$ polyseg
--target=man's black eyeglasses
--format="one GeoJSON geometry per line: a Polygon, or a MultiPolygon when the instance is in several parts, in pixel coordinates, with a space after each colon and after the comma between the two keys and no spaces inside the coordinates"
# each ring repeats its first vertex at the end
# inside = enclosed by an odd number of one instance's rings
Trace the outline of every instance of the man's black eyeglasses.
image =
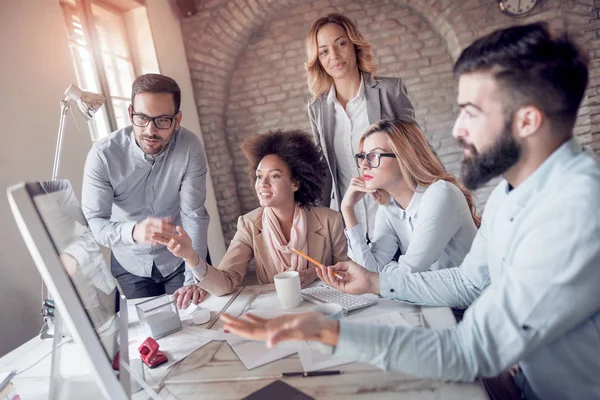
{"type": "Polygon", "coordinates": [[[147,127],[152,121],[155,127],[160,130],[164,130],[169,129],[172,125],[173,121],[175,117],[179,111],[170,117],[164,116],[150,117],[143,114],[138,114],[134,111],[132,106],[132,122],[135,126],[142,127],[147,127]]]}

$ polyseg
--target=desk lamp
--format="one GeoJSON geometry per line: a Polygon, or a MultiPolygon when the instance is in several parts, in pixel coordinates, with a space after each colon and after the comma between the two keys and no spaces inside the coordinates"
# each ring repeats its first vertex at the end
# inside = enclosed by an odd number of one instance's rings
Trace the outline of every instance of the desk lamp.
{"type": "MultiPolygon", "coordinates": [[[[103,95],[85,91],[83,91],[75,85],[70,85],[64,93],[65,97],[60,101],[61,113],[59,123],[58,135],[54,159],[52,175],[52,180],[56,181],[58,177],[64,132],[66,123],[66,115],[73,103],[75,104],[78,111],[88,122],[104,103],[106,99],[103,95]]],[[[49,339],[53,337],[54,331],[54,314],[55,312],[54,303],[51,298],[44,300],[44,285],[42,281],[42,309],[41,313],[44,318],[45,324],[40,335],[41,339],[49,339]]]]}
{"type": "Polygon", "coordinates": [[[103,95],[90,92],[83,91],[74,85],[70,85],[65,92],[65,98],[60,102],[61,108],[61,114],[59,124],[59,128],[52,175],[52,180],[57,180],[60,163],[60,159],[66,119],[66,115],[73,102],[77,105],[76,109],[83,115],[86,120],[90,120],[102,105],[105,103],[106,99],[103,95]]]}

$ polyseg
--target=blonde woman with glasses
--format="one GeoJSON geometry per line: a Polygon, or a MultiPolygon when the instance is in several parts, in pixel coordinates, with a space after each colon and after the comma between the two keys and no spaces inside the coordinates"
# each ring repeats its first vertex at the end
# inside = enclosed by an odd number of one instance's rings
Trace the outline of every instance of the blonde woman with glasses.
{"type": "MultiPolygon", "coordinates": [[[[375,77],[376,67],[373,52],[370,45],[352,21],[340,14],[330,14],[315,21],[312,26],[306,40],[307,59],[306,66],[308,87],[314,97],[307,107],[313,133],[317,143],[321,146],[329,168],[329,172],[323,205],[330,205],[335,209],[339,209],[342,196],[348,188],[352,179],[359,172],[352,157],[358,148],[360,138],[365,129],[371,124],[382,119],[414,118],[413,106],[407,96],[406,89],[400,78],[375,77]]],[[[358,222],[372,238],[377,204],[369,198],[364,198],[356,208],[358,222]]]]}
{"type": "Polygon", "coordinates": [[[361,169],[361,175],[353,178],[350,186],[343,199],[341,208],[346,227],[350,258],[372,272],[395,271],[402,274],[460,266],[470,248],[481,219],[476,214],[472,194],[461,185],[451,174],[447,173],[440,161],[432,152],[423,134],[414,122],[402,120],[382,120],[370,126],[360,140],[359,151],[355,156],[357,166],[361,169]],[[380,205],[375,222],[375,231],[371,245],[367,244],[358,224],[355,210],[356,206],[367,194],[378,201],[380,205]],[[392,259],[399,249],[402,253],[396,262],[392,259]]]}

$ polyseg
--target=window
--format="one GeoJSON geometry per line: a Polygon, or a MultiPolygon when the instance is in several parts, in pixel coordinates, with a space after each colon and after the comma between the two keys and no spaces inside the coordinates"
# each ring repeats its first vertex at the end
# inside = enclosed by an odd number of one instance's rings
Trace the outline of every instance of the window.
{"type": "MultiPolygon", "coordinates": [[[[137,74],[132,58],[125,22],[125,11],[117,8],[107,0],[103,1],[95,0],[60,0],[61,6],[68,30],[68,41],[77,76],[78,84],[82,89],[102,94],[107,98],[107,102],[90,122],[90,128],[93,140],[97,140],[107,135],[111,132],[129,125],[127,108],[130,102],[130,92],[133,81],[137,74]]],[[[135,7],[141,6],[133,1],[135,7]]],[[[122,3],[132,3],[126,1],[122,3]]]]}

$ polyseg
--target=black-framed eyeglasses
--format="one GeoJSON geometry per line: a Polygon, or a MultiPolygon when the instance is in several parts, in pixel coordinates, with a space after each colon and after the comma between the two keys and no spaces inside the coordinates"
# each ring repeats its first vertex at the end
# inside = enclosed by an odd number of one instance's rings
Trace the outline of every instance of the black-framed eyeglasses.
{"type": "Polygon", "coordinates": [[[369,153],[358,153],[354,155],[357,166],[360,168],[363,161],[366,159],[368,166],[372,168],[378,168],[380,165],[381,156],[382,157],[396,158],[396,155],[392,153],[384,153],[373,152],[369,153]]]}
{"type": "Polygon", "coordinates": [[[174,115],[170,117],[164,116],[150,117],[143,114],[138,114],[134,111],[132,105],[132,113],[131,117],[133,125],[140,127],[147,127],[152,121],[155,127],[160,130],[164,130],[169,129],[172,125],[173,121],[179,110],[174,115]]]}

